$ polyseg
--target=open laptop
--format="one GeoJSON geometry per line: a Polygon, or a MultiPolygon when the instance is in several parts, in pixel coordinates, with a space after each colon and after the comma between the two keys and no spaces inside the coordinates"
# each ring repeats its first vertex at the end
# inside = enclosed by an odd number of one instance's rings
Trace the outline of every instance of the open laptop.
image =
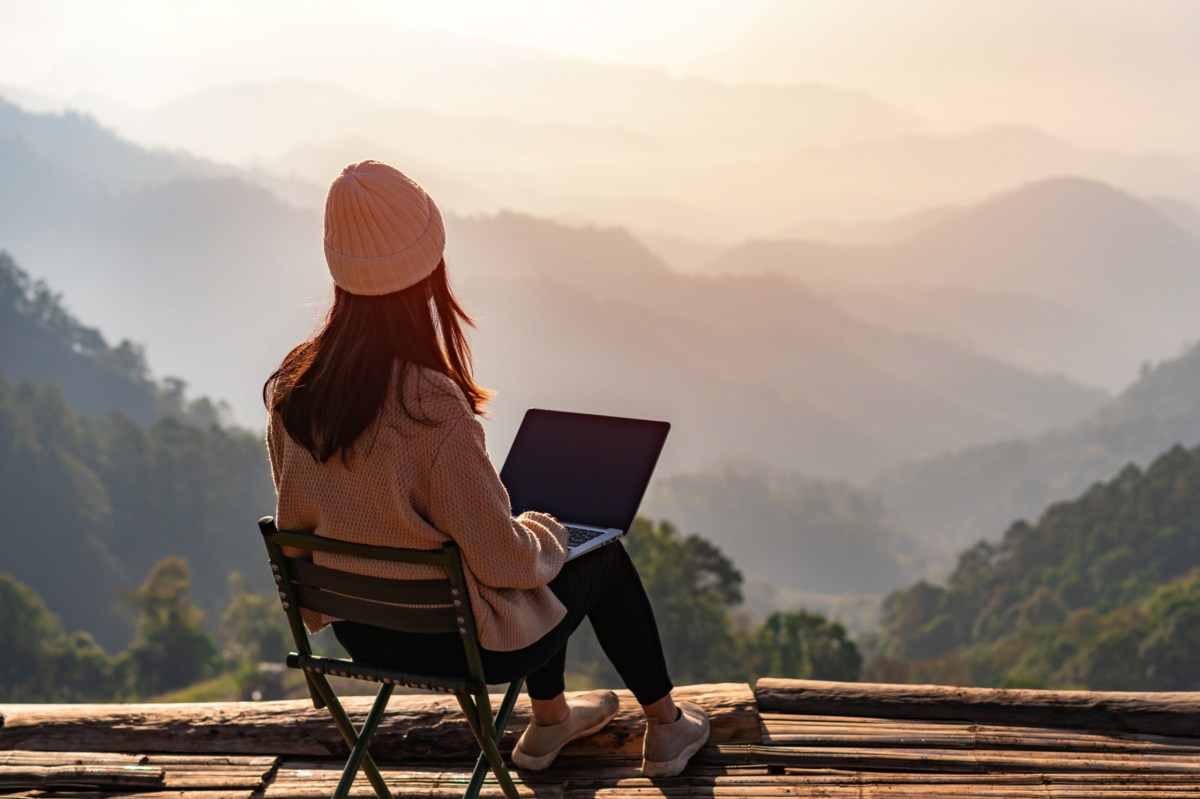
{"type": "Polygon", "coordinates": [[[568,528],[568,561],[618,539],[630,529],[671,426],[665,422],[536,409],[528,409],[499,474],[509,493],[513,516],[529,510],[550,513],[568,528]]]}

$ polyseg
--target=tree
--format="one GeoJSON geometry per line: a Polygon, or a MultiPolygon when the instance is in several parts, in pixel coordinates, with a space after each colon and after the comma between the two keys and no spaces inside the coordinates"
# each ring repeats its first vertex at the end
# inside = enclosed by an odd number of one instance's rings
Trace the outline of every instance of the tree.
{"type": "Polygon", "coordinates": [[[146,697],[188,685],[209,676],[214,666],[215,644],[202,628],[203,613],[185,597],[190,582],[190,570],[186,561],[178,556],[170,556],[156,564],[141,587],[131,594],[130,600],[140,611],[135,640],[122,656],[122,666],[126,671],[126,688],[133,696],[146,697]]]}
{"type": "Polygon", "coordinates": [[[234,664],[258,664],[264,662],[278,662],[294,645],[286,618],[275,595],[265,596],[247,591],[240,574],[236,573],[230,576],[230,601],[220,623],[218,636],[222,646],[221,656],[234,664]]]}
{"type": "Polygon", "coordinates": [[[85,632],[68,637],[58,617],[51,613],[34,590],[7,574],[0,574],[0,701],[13,702],[86,701],[108,698],[111,691],[110,679],[111,663],[109,658],[85,632]]]}
{"type": "Polygon", "coordinates": [[[862,658],[855,644],[848,637],[844,627],[821,616],[801,610],[797,612],[776,611],[748,636],[747,655],[754,676],[768,676],[813,679],[854,681],[858,679],[862,663],[862,658]]]}
{"type": "Polygon", "coordinates": [[[48,609],[34,590],[6,574],[0,574],[0,653],[4,653],[0,665],[0,700],[11,702],[44,700],[54,692],[54,686],[49,682],[53,669],[51,648],[57,640],[66,637],[61,622],[48,609]]]}
{"type": "Polygon", "coordinates": [[[742,575],[716,546],[697,535],[682,537],[670,522],[638,519],[626,540],[630,554],[641,575],[653,608],[672,675],[681,682],[705,682],[726,679],[736,671],[738,664],[728,611],[741,601],[742,575]]]}

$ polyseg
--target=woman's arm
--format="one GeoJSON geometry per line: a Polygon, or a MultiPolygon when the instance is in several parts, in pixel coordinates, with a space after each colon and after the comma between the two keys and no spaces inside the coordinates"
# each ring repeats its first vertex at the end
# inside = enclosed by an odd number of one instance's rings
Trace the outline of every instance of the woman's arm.
{"type": "Polygon", "coordinates": [[[558,573],[566,558],[566,529],[548,514],[528,512],[513,520],[509,496],[487,454],[482,425],[472,415],[455,421],[435,458],[431,480],[430,523],[459,544],[468,568],[479,582],[490,587],[527,589],[547,585],[558,573]]]}

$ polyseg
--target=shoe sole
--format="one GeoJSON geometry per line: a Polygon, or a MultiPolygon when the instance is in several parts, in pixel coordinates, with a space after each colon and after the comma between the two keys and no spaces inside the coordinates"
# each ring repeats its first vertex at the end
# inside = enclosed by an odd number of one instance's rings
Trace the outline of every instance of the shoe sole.
{"type": "Polygon", "coordinates": [[[710,720],[705,716],[704,734],[691,744],[690,744],[673,759],[665,761],[644,761],[641,770],[644,777],[671,777],[676,776],[684,770],[692,757],[707,744],[710,732],[710,720]]]}
{"type": "Polygon", "coordinates": [[[597,733],[615,718],[616,712],[613,715],[590,728],[586,729],[570,739],[561,746],[546,755],[537,757],[527,755],[516,748],[512,751],[511,760],[518,768],[533,771],[544,770],[549,767],[561,751],[567,744],[597,733]]]}

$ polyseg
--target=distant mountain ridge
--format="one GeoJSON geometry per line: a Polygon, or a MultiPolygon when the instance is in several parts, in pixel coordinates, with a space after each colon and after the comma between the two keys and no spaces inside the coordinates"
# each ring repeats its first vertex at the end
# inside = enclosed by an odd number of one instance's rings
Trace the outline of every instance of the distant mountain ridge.
{"type": "Polygon", "coordinates": [[[186,384],[176,377],[157,382],[151,378],[141,347],[127,340],[111,347],[97,329],[84,326],[62,306],[59,299],[45,284],[34,281],[4,251],[0,253],[0,374],[14,381],[51,382],[57,385],[74,408],[97,418],[115,410],[142,424],[149,424],[167,415],[207,425],[220,423],[226,409],[205,398],[190,400],[186,395],[186,384]]]}
{"type": "MultiPolygon", "coordinates": [[[[680,431],[687,430],[689,448],[674,456],[683,468],[724,453],[770,461],[809,473],[844,474],[888,452],[925,448],[975,429],[1003,430],[1039,414],[1067,416],[1102,397],[1057,379],[1035,378],[937,341],[886,332],[850,316],[792,281],[769,277],[694,277],[671,272],[626,232],[567,228],[540,220],[500,217],[460,221],[449,251],[465,275],[463,294],[480,310],[491,333],[478,338],[482,375],[488,362],[519,363],[526,352],[539,351],[541,360],[553,364],[560,381],[593,386],[591,394],[614,398],[627,392],[595,382],[591,359],[599,357],[618,384],[678,386],[670,391],[655,390],[643,398],[627,393],[626,407],[675,412],[680,431]],[[561,333],[548,338],[522,318],[535,298],[551,319],[563,314],[561,333]],[[695,447],[714,433],[719,430],[722,450],[695,447]],[[599,342],[618,344],[620,349],[601,351],[599,342]],[[503,342],[503,356],[492,348],[503,342]]],[[[555,387],[565,399],[581,392],[555,387]]]]}
{"type": "MultiPolygon", "coordinates": [[[[1053,427],[1077,419],[1105,398],[1060,378],[1040,377],[926,337],[895,334],[860,321],[791,280],[772,278],[701,278],[675,274],[627,232],[618,229],[563,225],[512,213],[466,219],[448,214],[450,272],[482,322],[476,341],[480,378],[503,391],[494,405],[493,445],[500,453],[525,407],[550,405],[673,419],[678,425],[664,465],[686,469],[728,455],[748,456],[817,475],[857,474],[908,457],[1053,427]]],[[[27,268],[62,290],[68,304],[110,334],[146,342],[156,363],[171,364],[201,393],[227,398],[242,422],[261,421],[261,383],[289,347],[309,333],[330,285],[321,257],[319,215],[287,205],[248,179],[177,177],[129,188],[95,183],[44,143],[39,151],[11,137],[0,141],[0,209],[0,237],[27,268]]],[[[96,126],[91,135],[112,136],[96,126]]]]}
{"type": "Polygon", "coordinates": [[[1200,442],[1200,406],[1193,399],[1200,395],[1200,344],[1181,356],[1146,369],[1140,379],[1125,392],[1080,423],[1043,435],[978,446],[884,469],[869,482],[882,496],[891,514],[907,526],[925,531],[929,537],[947,547],[962,547],[980,539],[993,540],[1017,519],[1034,519],[1053,500],[1074,495],[1130,463],[1145,466],[1153,458],[1175,445],[1191,447],[1200,442]]]}
{"type": "Polygon", "coordinates": [[[1200,240],[1170,220],[1156,206],[1113,187],[1080,178],[1058,178],[1032,184],[995,196],[889,246],[845,247],[802,241],[756,241],[727,251],[710,265],[708,272],[777,272],[793,275],[815,289],[830,291],[846,309],[895,328],[942,336],[1032,369],[1057,371],[1083,381],[1114,388],[1128,385],[1142,363],[1176,354],[1181,344],[1200,335],[1193,308],[1200,300],[1200,240]],[[985,307],[990,294],[994,308],[1010,307],[1007,318],[985,307]],[[1057,320],[1046,303],[1061,307],[1057,320]]]}

